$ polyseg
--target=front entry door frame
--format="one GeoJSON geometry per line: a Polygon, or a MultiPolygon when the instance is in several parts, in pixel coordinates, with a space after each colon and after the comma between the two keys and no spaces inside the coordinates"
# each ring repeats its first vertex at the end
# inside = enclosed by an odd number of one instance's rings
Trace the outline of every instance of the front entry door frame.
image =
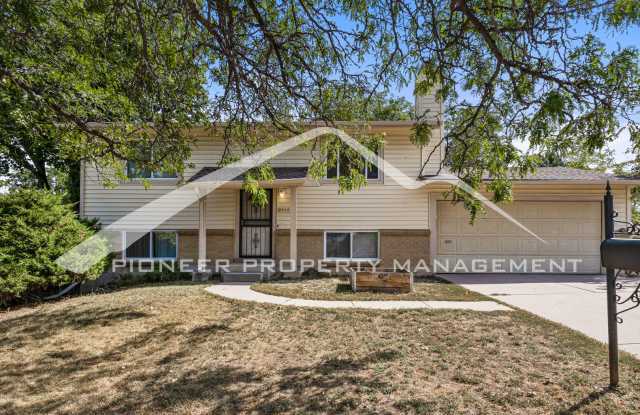
{"type": "Polygon", "coordinates": [[[273,193],[272,189],[266,189],[268,197],[268,204],[264,207],[252,207],[248,194],[244,190],[240,190],[239,195],[239,253],[240,258],[272,258],[273,249],[272,245],[273,209],[273,193]],[[247,240],[247,236],[251,233],[253,239],[247,240]]]}

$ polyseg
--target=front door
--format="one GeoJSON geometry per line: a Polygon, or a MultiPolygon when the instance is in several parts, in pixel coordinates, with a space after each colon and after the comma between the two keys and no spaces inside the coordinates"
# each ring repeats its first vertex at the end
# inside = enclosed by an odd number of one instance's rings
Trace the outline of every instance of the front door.
{"type": "Polygon", "coordinates": [[[251,201],[251,195],[243,190],[240,191],[240,236],[239,240],[240,246],[240,256],[243,258],[271,258],[272,222],[272,189],[266,189],[268,196],[268,203],[263,207],[254,205],[251,201]]]}

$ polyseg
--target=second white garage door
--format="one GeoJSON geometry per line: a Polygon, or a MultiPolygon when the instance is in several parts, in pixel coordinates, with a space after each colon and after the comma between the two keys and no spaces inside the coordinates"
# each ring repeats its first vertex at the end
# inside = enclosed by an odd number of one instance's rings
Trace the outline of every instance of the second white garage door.
{"type": "Polygon", "coordinates": [[[602,233],[601,216],[601,204],[597,202],[536,202],[522,201],[514,202],[503,207],[507,212],[547,242],[540,242],[495,212],[487,208],[487,215],[479,215],[473,226],[469,222],[469,214],[461,204],[454,205],[446,201],[439,201],[437,208],[438,224],[437,257],[442,263],[461,259],[468,264],[474,259],[492,260],[496,259],[505,260],[520,265],[525,262],[529,265],[529,269],[518,269],[517,265],[514,272],[532,272],[532,260],[548,267],[550,263],[554,262],[552,271],[559,272],[557,265],[563,263],[567,272],[572,272],[574,263],[580,273],[600,273],[599,247],[602,233]]]}

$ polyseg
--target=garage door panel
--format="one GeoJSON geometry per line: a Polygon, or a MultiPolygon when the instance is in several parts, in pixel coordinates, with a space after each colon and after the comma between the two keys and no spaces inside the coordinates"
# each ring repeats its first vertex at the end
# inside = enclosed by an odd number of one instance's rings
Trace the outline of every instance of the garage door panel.
{"type": "Polygon", "coordinates": [[[507,220],[502,220],[504,221],[499,222],[499,226],[497,227],[498,233],[507,236],[518,236],[523,235],[527,233],[515,224],[507,220]]]}
{"type": "Polygon", "coordinates": [[[558,224],[562,234],[566,236],[578,236],[580,233],[580,229],[582,226],[582,224],[578,222],[572,221],[562,221],[558,223],[558,224]]]}
{"type": "Polygon", "coordinates": [[[539,205],[535,204],[520,204],[520,209],[519,209],[517,217],[524,219],[536,219],[540,217],[541,209],[539,205]]]}
{"type": "Polygon", "coordinates": [[[457,253],[463,252],[474,253],[480,253],[478,239],[472,236],[462,239],[458,239],[457,244],[457,253]]]}
{"type": "Polygon", "coordinates": [[[478,217],[474,225],[468,223],[469,216],[461,205],[453,207],[447,202],[438,204],[438,228],[447,232],[439,232],[439,240],[445,237],[450,241],[447,245],[438,240],[439,254],[452,254],[469,259],[482,257],[486,258],[501,257],[514,260],[539,258],[548,260],[552,258],[563,259],[572,258],[581,260],[578,272],[600,272],[599,249],[601,237],[601,208],[599,202],[531,202],[519,201],[503,207],[510,215],[549,243],[545,244],[535,239],[517,225],[502,217],[497,220],[493,213],[478,217]],[[449,221],[454,219],[458,221],[457,227],[449,221]]]}
{"type": "Polygon", "coordinates": [[[516,238],[501,238],[500,241],[500,247],[499,252],[505,254],[511,254],[516,255],[522,252],[523,246],[526,242],[524,240],[516,238]]]}
{"type": "Polygon", "coordinates": [[[460,216],[463,210],[462,204],[458,203],[459,204],[453,205],[448,202],[444,202],[440,204],[442,213],[442,214],[437,215],[441,218],[456,218],[460,216]]]}
{"type": "Polygon", "coordinates": [[[597,240],[581,240],[579,241],[580,249],[579,247],[579,252],[584,253],[591,253],[599,251],[600,247],[601,241],[597,240]]]}
{"type": "Polygon", "coordinates": [[[556,255],[559,251],[559,246],[558,240],[552,239],[545,239],[546,243],[538,241],[537,252],[538,254],[549,255],[556,255]]]}
{"type": "Polygon", "coordinates": [[[576,214],[576,218],[591,220],[595,217],[601,217],[601,207],[599,203],[578,203],[576,210],[575,208],[576,214]]]}
{"type": "Polygon", "coordinates": [[[485,219],[479,221],[471,227],[476,228],[476,233],[483,235],[495,235],[499,234],[500,221],[496,219],[485,219]]]}
{"type": "Polygon", "coordinates": [[[564,239],[558,241],[558,251],[563,252],[575,254],[580,253],[581,249],[580,248],[580,242],[579,240],[571,239],[564,239]]]}
{"type": "Polygon", "coordinates": [[[579,258],[582,260],[577,265],[579,272],[587,273],[596,272],[600,272],[600,256],[584,256],[579,258]]]}
{"type": "Polygon", "coordinates": [[[563,223],[554,220],[552,221],[547,221],[541,222],[540,227],[541,230],[540,233],[542,237],[552,235],[550,236],[564,235],[563,227],[563,223]]]}
{"type": "Polygon", "coordinates": [[[456,239],[448,238],[440,238],[438,246],[439,250],[440,253],[447,254],[452,254],[457,252],[456,245],[457,241],[456,239]]]}
{"type": "Polygon", "coordinates": [[[496,238],[485,238],[476,240],[478,252],[499,252],[500,243],[500,239],[496,238]]]}
{"type": "Polygon", "coordinates": [[[439,229],[442,235],[457,235],[459,232],[458,227],[459,221],[455,218],[447,217],[442,219],[440,222],[440,227],[439,229]]]}
{"type": "Polygon", "coordinates": [[[469,223],[465,219],[461,218],[459,218],[459,229],[461,234],[470,235],[474,235],[478,233],[477,228],[469,223]]]}
{"type": "Polygon", "coordinates": [[[583,237],[594,237],[599,239],[602,233],[601,226],[599,221],[584,221],[579,224],[579,234],[583,237]]]}
{"type": "MultiPolygon", "coordinates": [[[[479,215],[478,218],[497,219],[502,219],[503,217],[501,214],[492,209],[487,207],[486,209],[485,207],[486,213],[483,215],[479,215]]],[[[518,212],[515,212],[513,208],[506,207],[504,206],[500,206],[500,208],[508,214],[512,216],[518,212]]]]}
{"type": "Polygon", "coordinates": [[[483,254],[487,253],[496,252],[499,250],[499,239],[493,238],[479,238],[467,238],[457,241],[457,253],[464,253],[483,254]]]}
{"type": "Polygon", "coordinates": [[[536,239],[532,238],[528,238],[521,241],[520,245],[522,248],[521,254],[537,254],[538,252],[538,245],[541,243],[536,239]]]}

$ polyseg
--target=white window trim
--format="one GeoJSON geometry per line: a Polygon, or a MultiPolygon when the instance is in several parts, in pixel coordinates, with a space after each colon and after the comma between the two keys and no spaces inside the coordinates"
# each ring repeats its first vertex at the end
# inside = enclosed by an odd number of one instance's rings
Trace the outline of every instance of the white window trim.
{"type": "Polygon", "coordinates": [[[174,260],[178,259],[179,238],[179,234],[177,230],[167,230],[157,229],[159,230],[145,231],[122,231],[122,244],[123,248],[122,253],[123,259],[124,261],[133,260],[149,260],[153,261],[174,260]],[[176,238],[176,257],[153,257],[153,232],[174,233],[176,238]],[[131,257],[127,256],[126,251],[128,247],[126,245],[126,236],[127,232],[134,233],[143,233],[150,234],[149,253],[150,255],[147,257],[131,257]]]}
{"type": "Polygon", "coordinates": [[[380,259],[380,232],[377,230],[325,230],[323,236],[323,256],[324,260],[333,261],[342,261],[346,260],[355,262],[370,261],[376,261],[380,259]],[[359,258],[353,257],[353,237],[354,233],[373,233],[377,234],[377,258],[359,258]],[[327,257],[327,233],[350,233],[350,257],[327,257]]]}
{"type": "MultiPolygon", "coordinates": [[[[381,181],[381,174],[380,161],[382,150],[382,145],[381,145],[376,156],[377,156],[378,162],[377,169],[378,167],[378,177],[374,178],[368,178],[368,164],[365,164],[365,168],[364,175],[366,181],[372,182],[376,182],[381,181]]],[[[329,178],[327,174],[328,166],[325,170],[324,180],[331,181],[337,181],[340,176],[340,148],[337,151],[336,167],[335,165],[336,171],[336,177],[329,178]]]]}

